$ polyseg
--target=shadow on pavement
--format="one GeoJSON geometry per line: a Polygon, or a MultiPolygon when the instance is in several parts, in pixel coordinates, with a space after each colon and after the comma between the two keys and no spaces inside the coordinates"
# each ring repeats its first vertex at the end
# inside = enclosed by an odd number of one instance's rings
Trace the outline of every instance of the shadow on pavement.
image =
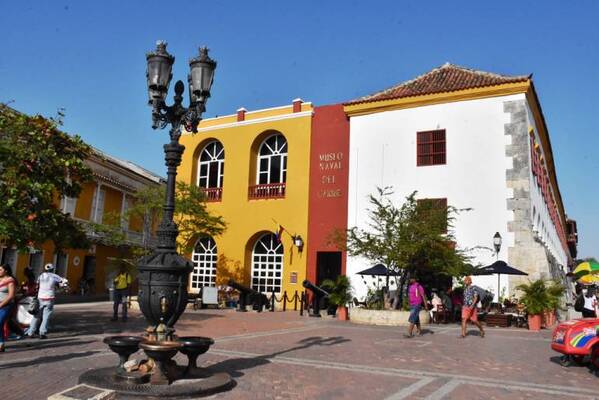
{"type": "Polygon", "coordinates": [[[45,349],[62,347],[69,346],[71,347],[80,346],[96,342],[99,342],[96,340],[83,340],[79,341],[71,339],[63,338],[65,339],[47,340],[41,340],[43,341],[33,339],[26,342],[19,342],[15,344],[10,346],[10,352],[20,353],[31,350],[40,350],[45,349]]]}
{"type": "MultiPolygon", "coordinates": [[[[49,335],[55,334],[59,337],[69,337],[85,335],[106,334],[104,333],[116,334],[124,332],[143,332],[147,326],[144,316],[136,310],[130,312],[127,322],[117,321],[111,322],[112,313],[112,309],[106,309],[101,311],[97,311],[69,309],[57,309],[52,315],[50,324],[49,335]]],[[[183,327],[188,323],[193,324],[199,321],[215,318],[223,318],[223,316],[215,314],[194,313],[184,314],[176,326],[183,327]]]]}
{"type": "Polygon", "coordinates": [[[18,361],[10,363],[0,365],[0,370],[4,369],[34,366],[38,366],[42,364],[49,364],[68,360],[78,358],[84,358],[102,352],[98,350],[99,351],[89,351],[77,353],[73,353],[61,355],[57,355],[40,357],[32,360],[24,361],[18,361]]]}
{"type": "Polygon", "coordinates": [[[247,370],[252,368],[271,363],[270,359],[274,358],[280,355],[309,348],[315,346],[331,346],[352,341],[341,336],[333,337],[318,337],[310,337],[303,339],[298,342],[299,345],[291,348],[268,354],[252,358],[233,358],[211,365],[208,367],[211,371],[218,372],[224,372],[228,373],[234,378],[238,378],[244,376],[243,370],[247,370]]]}

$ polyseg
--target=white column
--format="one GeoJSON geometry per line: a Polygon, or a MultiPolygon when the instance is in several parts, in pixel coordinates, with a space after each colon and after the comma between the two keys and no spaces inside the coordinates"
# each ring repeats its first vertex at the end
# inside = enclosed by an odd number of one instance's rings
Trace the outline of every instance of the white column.
{"type": "Polygon", "coordinates": [[[97,222],[96,219],[97,219],[99,203],[99,198],[100,192],[102,185],[100,182],[98,182],[95,191],[93,200],[92,211],[92,216],[91,221],[93,222],[97,222]]]}
{"type": "Polygon", "coordinates": [[[126,194],[123,190],[122,195],[122,200],[120,216],[121,222],[121,228],[124,230],[128,230],[128,223],[126,226],[125,223],[126,221],[124,213],[125,213],[126,201],[126,194]]]}

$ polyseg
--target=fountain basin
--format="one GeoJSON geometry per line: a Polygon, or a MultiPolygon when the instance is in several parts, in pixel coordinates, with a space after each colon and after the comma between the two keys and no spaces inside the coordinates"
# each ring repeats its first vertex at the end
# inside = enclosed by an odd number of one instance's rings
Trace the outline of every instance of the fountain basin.
{"type": "Polygon", "coordinates": [[[154,360],[156,364],[156,368],[152,372],[150,379],[150,384],[161,385],[170,384],[179,377],[175,362],[171,361],[183,344],[172,341],[145,341],[139,344],[149,358],[154,360]]]}
{"type": "Polygon", "coordinates": [[[203,377],[207,375],[204,371],[197,367],[197,358],[202,354],[206,353],[210,347],[215,342],[212,338],[196,336],[179,337],[178,340],[183,346],[178,350],[187,356],[188,360],[188,365],[184,373],[184,376],[189,378],[194,377],[203,377]]]}
{"type": "Polygon", "coordinates": [[[103,342],[108,345],[111,350],[119,355],[119,364],[117,368],[121,372],[125,370],[123,366],[130,356],[139,350],[139,344],[145,339],[138,336],[112,336],[104,338],[103,342]]]}

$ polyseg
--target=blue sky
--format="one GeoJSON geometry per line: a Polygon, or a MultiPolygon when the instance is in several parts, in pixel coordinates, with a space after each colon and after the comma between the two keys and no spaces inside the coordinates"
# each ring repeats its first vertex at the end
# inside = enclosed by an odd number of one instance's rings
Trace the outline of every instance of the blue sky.
{"type": "Polygon", "coordinates": [[[174,79],[186,79],[188,59],[196,55],[198,45],[208,45],[219,64],[206,117],[228,114],[243,106],[249,110],[282,105],[299,96],[318,105],[340,102],[382,89],[420,74],[447,62],[493,72],[518,75],[532,73],[550,131],[560,188],[568,214],[579,222],[579,256],[599,256],[599,215],[596,204],[599,194],[597,181],[599,136],[593,121],[599,110],[599,2],[595,1],[432,1],[112,1],[3,1],[0,10],[0,36],[3,40],[0,59],[0,100],[24,112],[53,116],[60,107],[66,108],[65,131],[80,134],[87,142],[111,154],[135,162],[164,176],[162,145],[167,139],[167,131],[153,131],[150,126],[150,109],[146,106],[145,52],[152,49],[157,38],[169,41],[169,51],[176,56],[174,79]]]}

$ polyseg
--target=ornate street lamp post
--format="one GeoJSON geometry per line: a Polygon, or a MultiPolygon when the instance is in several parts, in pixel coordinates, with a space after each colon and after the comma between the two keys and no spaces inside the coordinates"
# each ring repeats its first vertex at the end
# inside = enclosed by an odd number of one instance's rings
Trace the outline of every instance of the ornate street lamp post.
{"type": "Polygon", "coordinates": [[[234,383],[229,374],[197,367],[196,361],[199,355],[204,354],[215,341],[211,338],[199,336],[177,337],[174,333],[174,325],[187,306],[187,290],[189,275],[193,268],[192,264],[176,252],[177,226],[173,220],[175,205],[175,188],[177,168],[180,164],[184,148],[179,142],[182,128],[195,133],[210,94],[216,63],[208,57],[208,48],[201,48],[199,56],[190,61],[189,87],[190,103],[188,109],[182,106],[184,86],[180,80],[175,83],[174,105],[167,107],[165,100],[172,77],[171,73],[174,57],[167,52],[165,42],[158,42],[156,50],[147,54],[147,76],[149,103],[152,107],[152,127],[162,129],[170,124],[170,142],[164,146],[167,175],[167,184],[163,218],[157,230],[158,246],[152,254],[143,257],[138,261],[139,277],[138,303],[149,325],[145,336],[109,336],[103,340],[119,357],[119,367],[98,368],[86,371],[79,377],[79,382],[100,388],[113,390],[123,395],[162,397],[191,398],[230,389],[234,383]],[[126,362],[140,347],[149,358],[127,371],[126,362]],[[186,368],[179,366],[172,359],[178,351],[188,356],[188,364],[186,368]]]}
{"type": "Polygon", "coordinates": [[[166,42],[158,41],[156,50],[147,54],[147,80],[149,103],[152,108],[152,129],[162,129],[170,124],[170,143],[164,145],[165,157],[167,169],[167,184],[163,218],[157,230],[158,245],[156,250],[151,254],[142,258],[138,263],[140,283],[138,297],[141,310],[150,324],[148,334],[156,340],[169,340],[173,339],[174,325],[186,307],[188,278],[193,266],[188,260],[177,254],[176,245],[178,230],[173,220],[175,205],[175,189],[177,169],[181,162],[184,146],[179,143],[182,128],[195,133],[210,94],[216,63],[208,55],[208,49],[204,47],[200,48],[198,57],[189,61],[190,72],[188,76],[190,103],[188,108],[182,106],[184,84],[180,80],[175,83],[174,105],[167,107],[165,100],[172,77],[172,68],[175,58],[166,51],[166,42]]]}

